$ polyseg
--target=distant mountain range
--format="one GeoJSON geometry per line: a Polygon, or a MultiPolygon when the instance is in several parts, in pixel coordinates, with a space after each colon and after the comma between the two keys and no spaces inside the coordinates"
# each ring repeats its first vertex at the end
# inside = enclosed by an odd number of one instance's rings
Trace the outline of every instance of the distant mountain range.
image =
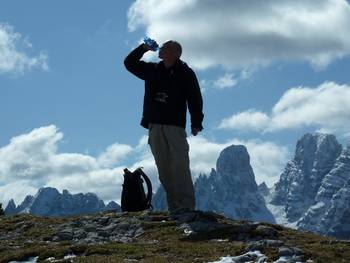
{"type": "MultiPolygon", "coordinates": [[[[212,169],[209,175],[201,174],[195,183],[196,201],[197,209],[219,213],[235,219],[247,219],[255,221],[262,221],[281,224],[336,237],[344,239],[350,239],[350,145],[344,148],[339,144],[334,135],[316,133],[314,134],[305,134],[297,143],[294,158],[288,162],[278,181],[272,189],[268,188],[265,183],[257,186],[254,173],[250,163],[250,158],[246,148],[242,145],[232,145],[226,148],[221,152],[216,164],[216,169],[212,169]]],[[[121,210],[117,203],[111,202],[107,205],[93,193],[71,195],[66,189],[61,195],[56,188],[45,187],[39,190],[35,196],[27,196],[20,205],[16,206],[12,199],[4,210],[6,214],[28,213],[45,216],[61,216],[92,213],[107,210],[121,210]]],[[[166,194],[161,186],[153,196],[153,205],[156,210],[167,210],[166,194]]]]}
{"type": "Polygon", "coordinates": [[[14,214],[27,213],[43,216],[64,216],[86,214],[109,210],[113,210],[120,211],[121,209],[117,203],[113,201],[105,205],[103,200],[99,199],[96,194],[92,193],[82,194],[84,193],[72,194],[65,190],[61,193],[56,189],[51,187],[39,188],[35,196],[28,195],[20,205],[16,206],[14,200],[10,200],[5,210],[5,214],[10,215],[14,214]]]}

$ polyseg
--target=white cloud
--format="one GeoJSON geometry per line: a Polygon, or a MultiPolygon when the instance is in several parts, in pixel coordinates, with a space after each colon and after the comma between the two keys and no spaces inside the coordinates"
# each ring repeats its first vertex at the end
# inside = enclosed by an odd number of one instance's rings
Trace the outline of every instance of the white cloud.
{"type": "MultiPolygon", "coordinates": [[[[97,157],[78,153],[58,153],[58,146],[64,135],[56,126],[52,125],[35,129],[28,133],[13,138],[8,145],[0,148],[0,200],[6,205],[10,198],[14,198],[17,204],[28,194],[34,194],[39,187],[46,186],[56,187],[60,191],[66,189],[73,193],[84,192],[93,192],[106,201],[113,200],[119,202],[122,188],[123,170],[127,166],[131,171],[141,166],[149,176],[153,184],[154,191],[158,188],[159,183],[157,171],[154,160],[147,143],[147,136],[143,136],[135,147],[116,143],[107,148],[102,154],[97,157]],[[126,166],[124,158],[120,159],[124,151],[136,161],[126,166]],[[112,165],[118,162],[118,166],[112,165]]],[[[270,186],[277,180],[276,176],[282,169],[287,157],[287,150],[283,147],[269,142],[231,140],[224,143],[213,142],[200,135],[195,137],[189,136],[191,168],[193,177],[197,178],[200,172],[209,174],[211,168],[215,168],[217,159],[221,150],[232,144],[245,144],[251,156],[251,162],[258,182],[266,181],[270,186]]]]}
{"type": "Polygon", "coordinates": [[[98,162],[99,162],[101,166],[108,167],[112,167],[119,163],[127,157],[132,151],[132,147],[128,145],[116,143],[109,146],[107,148],[98,158],[98,162]]]}
{"type": "Polygon", "coordinates": [[[237,84],[237,80],[234,78],[233,74],[228,73],[224,73],[226,74],[220,77],[214,82],[214,86],[220,89],[223,89],[230,88],[236,85],[237,84]]]}
{"type": "Polygon", "coordinates": [[[250,110],[239,113],[227,118],[223,119],[219,125],[218,129],[227,129],[246,130],[250,130],[261,131],[266,128],[269,122],[269,118],[265,113],[257,111],[250,109],[250,110]]]}
{"type": "Polygon", "coordinates": [[[248,1],[244,0],[233,1],[229,0],[214,1],[210,0],[138,0],[133,3],[128,12],[128,26],[131,31],[141,28],[145,28],[146,33],[160,42],[170,39],[175,39],[183,44],[185,60],[189,61],[195,67],[204,69],[213,66],[221,65],[232,68],[246,68],[257,65],[265,65],[274,61],[307,61],[317,68],[323,68],[334,60],[350,54],[350,4],[344,0],[323,0],[317,1],[303,0],[269,0],[265,1],[255,0],[248,1]]]}
{"type": "Polygon", "coordinates": [[[206,91],[208,90],[222,90],[231,88],[235,86],[239,83],[243,81],[245,81],[251,78],[253,74],[253,72],[257,69],[253,68],[250,68],[252,69],[243,69],[234,73],[227,72],[222,75],[219,76],[215,79],[201,79],[199,82],[201,89],[202,93],[208,92],[206,91]],[[237,77],[234,76],[237,75],[237,77]]]}
{"type": "Polygon", "coordinates": [[[31,70],[35,68],[39,68],[43,70],[48,70],[48,66],[47,62],[48,58],[47,54],[43,52],[36,56],[29,56],[26,52],[32,48],[32,44],[19,33],[14,31],[13,27],[7,24],[0,23],[0,73],[23,73],[27,71],[31,70]]]}
{"type": "Polygon", "coordinates": [[[285,92],[272,109],[270,115],[254,110],[250,110],[236,114],[223,120],[220,125],[220,128],[243,130],[247,129],[268,132],[273,132],[285,129],[290,129],[308,126],[315,126],[324,132],[335,133],[345,137],[350,129],[350,85],[342,85],[332,82],[326,82],[315,88],[305,87],[300,87],[292,88],[285,92]]]}

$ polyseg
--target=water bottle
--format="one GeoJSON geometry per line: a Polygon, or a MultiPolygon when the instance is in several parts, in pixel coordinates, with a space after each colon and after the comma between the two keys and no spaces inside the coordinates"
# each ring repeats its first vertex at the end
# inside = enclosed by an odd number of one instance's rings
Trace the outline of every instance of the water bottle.
{"type": "Polygon", "coordinates": [[[144,39],[144,43],[150,47],[153,51],[157,51],[159,50],[159,46],[156,41],[152,39],[147,36],[144,39]]]}

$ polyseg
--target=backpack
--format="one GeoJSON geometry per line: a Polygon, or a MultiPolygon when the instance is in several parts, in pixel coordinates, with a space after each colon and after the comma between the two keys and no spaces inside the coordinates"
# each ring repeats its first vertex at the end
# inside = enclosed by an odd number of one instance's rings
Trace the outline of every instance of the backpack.
{"type": "Polygon", "coordinates": [[[126,168],[124,170],[124,181],[122,186],[121,205],[122,212],[127,212],[142,211],[148,209],[153,209],[151,204],[152,196],[152,185],[150,180],[147,176],[142,170],[142,168],[138,168],[133,173],[126,168]],[[146,182],[148,191],[146,196],[143,185],[143,178],[146,182]]]}

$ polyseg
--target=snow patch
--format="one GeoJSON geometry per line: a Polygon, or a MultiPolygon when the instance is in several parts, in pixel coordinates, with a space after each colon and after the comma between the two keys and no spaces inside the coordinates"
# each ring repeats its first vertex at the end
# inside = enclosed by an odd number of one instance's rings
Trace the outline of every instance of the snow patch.
{"type": "Polygon", "coordinates": [[[221,257],[219,261],[209,262],[207,263],[232,263],[249,262],[253,262],[262,263],[267,261],[265,260],[269,259],[263,254],[259,251],[258,250],[256,251],[250,251],[242,255],[237,256],[233,257],[229,256],[225,257],[221,257]]]}
{"type": "Polygon", "coordinates": [[[24,261],[11,261],[8,263],[36,263],[38,259],[38,257],[32,257],[24,261]]]}

